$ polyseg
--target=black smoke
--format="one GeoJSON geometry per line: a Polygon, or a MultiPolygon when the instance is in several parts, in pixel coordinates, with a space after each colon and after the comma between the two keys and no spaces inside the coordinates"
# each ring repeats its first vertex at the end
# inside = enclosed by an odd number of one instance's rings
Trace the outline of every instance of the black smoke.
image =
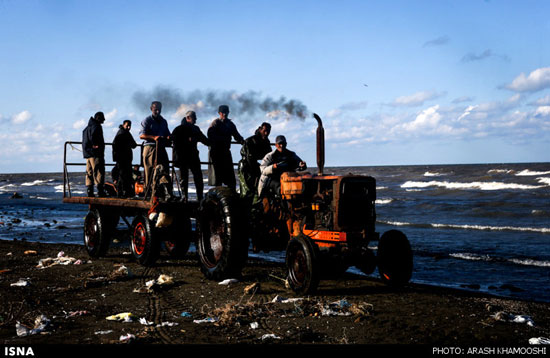
{"type": "Polygon", "coordinates": [[[243,93],[239,93],[235,91],[211,90],[195,90],[188,92],[183,92],[177,89],[164,86],[158,86],[150,91],[136,91],[132,96],[132,102],[139,111],[147,111],[152,101],[158,101],[162,102],[163,108],[163,112],[172,112],[177,111],[180,106],[185,105],[193,108],[195,111],[216,116],[219,105],[225,104],[229,105],[231,114],[238,118],[252,117],[258,115],[265,115],[269,113],[278,112],[283,114],[290,118],[303,119],[310,114],[306,106],[301,101],[294,99],[288,99],[282,96],[277,99],[272,98],[268,96],[262,96],[261,92],[255,91],[250,91],[243,93]],[[200,106],[196,105],[200,102],[200,106]]]}

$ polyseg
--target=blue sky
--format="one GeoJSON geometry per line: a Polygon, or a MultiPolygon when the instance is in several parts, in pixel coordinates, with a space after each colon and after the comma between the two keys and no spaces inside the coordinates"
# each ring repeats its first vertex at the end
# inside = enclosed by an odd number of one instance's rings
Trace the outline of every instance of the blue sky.
{"type": "MultiPolygon", "coordinates": [[[[150,102],[159,99],[164,102],[163,115],[173,130],[187,109],[197,110],[199,127],[206,131],[222,101],[231,106],[231,116],[245,138],[264,120],[273,124],[272,135],[286,134],[289,144],[311,167],[315,166],[315,123],[312,112],[322,116],[326,134],[326,166],[480,163],[550,161],[550,2],[543,1],[198,1],[0,1],[0,141],[0,173],[62,171],[63,143],[67,140],[79,141],[86,122],[97,110],[108,116],[104,128],[106,142],[112,140],[120,123],[127,118],[133,121],[132,133],[137,139],[140,121],[148,115],[150,102]]],[[[70,149],[68,157],[79,161],[82,153],[70,149]]],[[[199,147],[202,159],[206,158],[206,147],[199,147]]],[[[234,160],[240,157],[235,147],[234,160]]]]}

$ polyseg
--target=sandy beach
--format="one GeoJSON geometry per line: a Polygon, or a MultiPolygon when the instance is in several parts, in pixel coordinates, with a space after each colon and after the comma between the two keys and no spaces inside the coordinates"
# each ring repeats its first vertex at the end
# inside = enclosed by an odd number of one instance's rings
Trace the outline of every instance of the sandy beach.
{"type": "Polygon", "coordinates": [[[0,241],[0,343],[7,346],[26,345],[74,345],[78,348],[100,345],[164,346],[189,345],[209,346],[264,345],[288,346],[298,344],[339,346],[378,345],[429,347],[450,346],[496,346],[503,347],[530,346],[534,338],[550,337],[550,304],[507,299],[474,292],[413,284],[401,289],[389,288],[376,279],[347,273],[338,279],[322,280],[316,296],[297,297],[283,285],[284,269],[282,264],[250,259],[241,277],[226,285],[205,279],[198,266],[195,255],[191,253],[181,260],[171,260],[165,253],[153,268],[145,268],[137,264],[124,246],[111,248],[107,257],[91,260],[82,246],[11,241],[0,241]]]}

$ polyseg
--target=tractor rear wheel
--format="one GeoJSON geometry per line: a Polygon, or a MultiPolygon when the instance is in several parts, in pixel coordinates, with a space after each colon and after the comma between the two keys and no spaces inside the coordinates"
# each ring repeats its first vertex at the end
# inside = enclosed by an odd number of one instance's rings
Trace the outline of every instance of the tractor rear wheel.
{"type": "Polygon", "coordinates": [[[246,262],[248,251],[248,238],[246,237],[237,194],[225,187],[216,187],[207,192],[201,204],[197,220],[199,232],[197,243],[197,250],[200,258],[201,270],[208,279],[219,280],[240,276],[242,268],[246,262]]]}
{"type": "Polygon", "coordinates": [[[413,261],[411,246],[405,234],[398,230],[390,230],[383,234],[379,241],[378,247],[377,258],[379,275],[384,283],[394,286],[403,286],[409,281],[412,275],[413,261]]]}
{"type": "Polygon", "coordinates": [[[108,215],[108,214],[105,210],[95,209],[91,209],[86,215],[84,223],[84,244],[87,251],[91,257],[96,258],[106,255],[116,223],[114,223],[114,219],[108,215]]]}
{"type": "Polygon", "coordinates": [[[144,266],[152,266],[158,258],[160,254],[160,243],[156,237],[151,221],[144,215],[137,215],[133,221],[132,225],[131,246],[131,250],[138,263],[144,266]]]}
{"type": "Polygon", "coordinates": [[[300,235],[291,239],[288,244],[286,251],[286,264],[288,272],[288,283],[291,289],[298,294],[308,294],[312,293],[316,290],[319,283],[319,266],[318,251],[311,239],[304,235],[300,235]]]}

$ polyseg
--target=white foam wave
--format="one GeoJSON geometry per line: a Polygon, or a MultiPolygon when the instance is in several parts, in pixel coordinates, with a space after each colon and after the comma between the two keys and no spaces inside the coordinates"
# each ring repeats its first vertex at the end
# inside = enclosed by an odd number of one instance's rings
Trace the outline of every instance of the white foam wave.
{"type": "Polygon", "coordinates": [[[0,191],[4,191],[11,190],[17,185],[13,184],[5,184],[7,185],[0,186],[0,191]]]}
{"type": "Polygon", "coordinates": [[[378,205],[382,205],[391,203],[394,200],[390,198],[391,199],[378,199],[374,202],[378,205]]]}
{"type": "Polygon", "coordinates": [[[512,183],[492,182],[476,182],[464,183],[458,182],[436,181],[423,182],[413,181],[408,181],[401,185],[401,187],[406,189],[413,188],[442,187],[448,189],[465,189],[494,190],[516,189],[521,190],[527,190],[538,189],[545,186],[529,185],[512,183]]]}
{"type": "Polygon", "coordinates": [[[537,181],[542,184],[545,184],[550,186],[550,178],[546,177],[539,177],[541,178],[537,178],[537,181]]]}
{"type": "Polygon", "coordinates": [[[36,180],[32,182],[26,182],[21,184],[21,186],[34,186],[43,184],[54,181],[54,179],[51,179],[47,180],[36,180]]]}
{"type": "Polygon", "coordinates": [[[424,173],[424,176],[429,177],[434,177],[443,176],[447,174],[437,173],[439,172],[433,172],[433,173],[428,171],[424,173]]]}
{"type": "Polygon", "coordinates": [[[487,255],[481,255],[470,253],[452,253],[448,255],[451,257],[467,260],[478,261],[489,261],[492,259],[487,255]]]}
{"type": "Polygon", "coordinates": [[[550,267],[550,261],[544,261],[529,259],[521,259],[517,258],[507,259],[500,259],[494,258],[488,255],[483,255],[472,253],[452,253],[448,255],[454,258],[473,261],[505,261],[520,265],[528,266],[545,267],[550,267]]]}
{"type": "Polygon", "coordinates": [[[533,176],[542,175],[546,175],[550,174],[550,171],[541,172],[533,171],[526,169],[525,169],[516,174],[516,176],[533,176]]]}
{"type": "MultiPolygon", "coordinates": [[[[461,225],[453,224],[449,224],[431,223],[425,225],[437,228],[462,229],[469,230],[492,231],[512,231],[527,232],[550,233],[550,228],[541,228],[525,227],[503,226],[472,225],[467,224],[461,225]]],[[[414,226],[420,224],[415,224],[406,222],[390,221],[378,221],[381,223],[396,226],[414,226]]]]}

